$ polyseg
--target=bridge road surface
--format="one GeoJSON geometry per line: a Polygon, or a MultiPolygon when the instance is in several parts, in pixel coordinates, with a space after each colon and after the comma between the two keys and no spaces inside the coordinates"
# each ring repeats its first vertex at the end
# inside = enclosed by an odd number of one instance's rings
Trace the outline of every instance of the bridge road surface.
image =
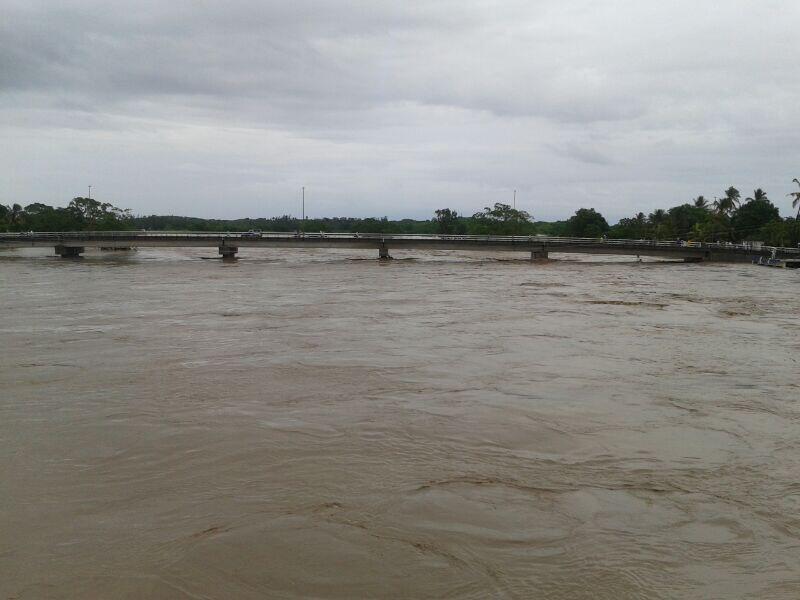
{"type": "Polygon", "coordinates": [[[78,257],[88,247],[115,249],[128,249],[134,247],[217,247],[222,259],[235,259],[240,248],[343,248],[363,250],[378,250],[378,258],[390,258],[390,250],[415,250],[504,251],[530,253],[532,260],[548,258],[550,252],[562,253],[649,256],[696,262],[704,261],[749,262],[763,257],[800,258],[800,249],[767,247],[751,244],[703,243],[699,242],[529,236],[326,233],[256,233],[250,232],[228,233],[151,232],[145,231],[120,231],[116,232],[29,232],[0,234],[0,248],[53,247],[57,255],[64,257],[78,257]]]}

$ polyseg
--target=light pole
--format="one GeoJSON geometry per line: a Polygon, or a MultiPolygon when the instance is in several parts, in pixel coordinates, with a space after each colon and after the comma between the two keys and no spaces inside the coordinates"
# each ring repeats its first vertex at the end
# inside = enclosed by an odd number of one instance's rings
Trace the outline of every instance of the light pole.
{"type": "Polygon", "coordinates": [[[305,211],[304,205],[305,191],[305,186],[303,186],[302,189],[302,195],[301,208],[302,216],[301,227],[301,231],[304,231],[305,211]]]}
{"type": "Polygon", "coordinates": [[[514,211],[516,208],[516,189],[514,189],[513,194],[513,205],[514,211]]]}

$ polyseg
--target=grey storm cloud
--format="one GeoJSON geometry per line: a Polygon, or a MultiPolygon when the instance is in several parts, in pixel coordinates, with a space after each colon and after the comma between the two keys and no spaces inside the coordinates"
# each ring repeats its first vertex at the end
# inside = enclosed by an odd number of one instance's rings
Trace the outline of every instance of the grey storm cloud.
{"type": "Polygon", "coordinates": [[[139,212],[165,212],[217,216],[294,213],[299,186],[307,185],[312,214],[426,216],[445,204],[467,213],[518,191],[518,200],[538,218],[562,218],[581,206],[595,206],[612,219],[721,192],[726,186],[764,187],[787,214],[791,179],[800,175],[800,154],[794,133],[800,123],[800,45],[795,41],[800,5],[790,1],[676,1],[661,3],[629,0],[449,1],[414,3],[367,1],[187,1],[156,2],[0,0],[0,133],[3,137],[1,201],[64,203],[92,183],[101,197],[139,212]]]}

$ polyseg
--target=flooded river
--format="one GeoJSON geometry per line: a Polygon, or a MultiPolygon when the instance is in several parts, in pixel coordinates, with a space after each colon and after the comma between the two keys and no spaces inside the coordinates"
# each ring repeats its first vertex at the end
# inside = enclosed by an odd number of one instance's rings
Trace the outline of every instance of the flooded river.
{"type": "Polygon", "coordinates": [[[204,250],[92,254],[72,261],[27,249],[0,253],[0,598],[150,598],[159,599],[298,598],[800,598],[800,273],[746,265],[686,264],[585,257],[533,265],[521,257],[417,252],[382,263],[358,252],[242,250],[240,262],[199,259],[204,250]]]}

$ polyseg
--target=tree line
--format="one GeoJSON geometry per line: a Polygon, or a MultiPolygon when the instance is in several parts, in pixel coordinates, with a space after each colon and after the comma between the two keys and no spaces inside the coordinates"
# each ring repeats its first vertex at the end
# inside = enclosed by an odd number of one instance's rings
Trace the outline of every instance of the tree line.
{"type": "Polygon", "coordinates": [[[0,204],[0,231],[12,232],[31,231],[72,231],[133,229],[131,211],[117,208],[108,203],[103,203],[90,198],[76,197],[65,207],[55,207],[40,203],[34,203],[23,207],[17,203],[7,206],[0,204]]]}
{"type": "MultiPolygon", "coordinates": [[[[65,207],[54,207],[43,204],[0,206],[0,231],[171,230],[214,232],[259,230],[263,231],[352,232],[397,234],[401,233],[471,235],[542,235],[628,239],[637,239],[738,242],[755,239],[776,246],[795,246],[800,243],[800,191],[789,193],[798,212],[795,217],[783,218],[764,190],[759,188],[743,200],[738,189],[732,186],[711,202],[702,195],[689,202],[666,209],[657,209],[647,215],[641,212],[610,225],[601,213],[592,208],[581,208],[567,220],[551,222],[535,221],[529,213],[499,202],[469,216],[463,216],[449,208],[438,209],[430,220],[337,217],[300,220],[292,216],[227,220],[165,215],[133,216],[129,211],[89,198],[75,198],[65,207]]],[[[794,181],[800,189],[800,180],[794,181]]]]}
{"type": "MultiPolygon", "coordinates": [[[[788,194],[793,198],[792,208],[799,208],[796,217],[781,218],[779,211],[762,188],[758,188],[743,201],[739,189],[731,186],[719,197],[710,202],[703,196],[699,196],[692,201],[666,210],[658,209],[646,216],[641,212],[629,218],[624,218],[608,230],[609,237],[643,239],[679,239],[699,241],[717,241],[738,242],[750,240],[759,240],[774,246],[796,246],[800,241],[800,191],[788,194]]],[[[795,183],[800,187],[800,181],[794,179],[795,183]]]]}

